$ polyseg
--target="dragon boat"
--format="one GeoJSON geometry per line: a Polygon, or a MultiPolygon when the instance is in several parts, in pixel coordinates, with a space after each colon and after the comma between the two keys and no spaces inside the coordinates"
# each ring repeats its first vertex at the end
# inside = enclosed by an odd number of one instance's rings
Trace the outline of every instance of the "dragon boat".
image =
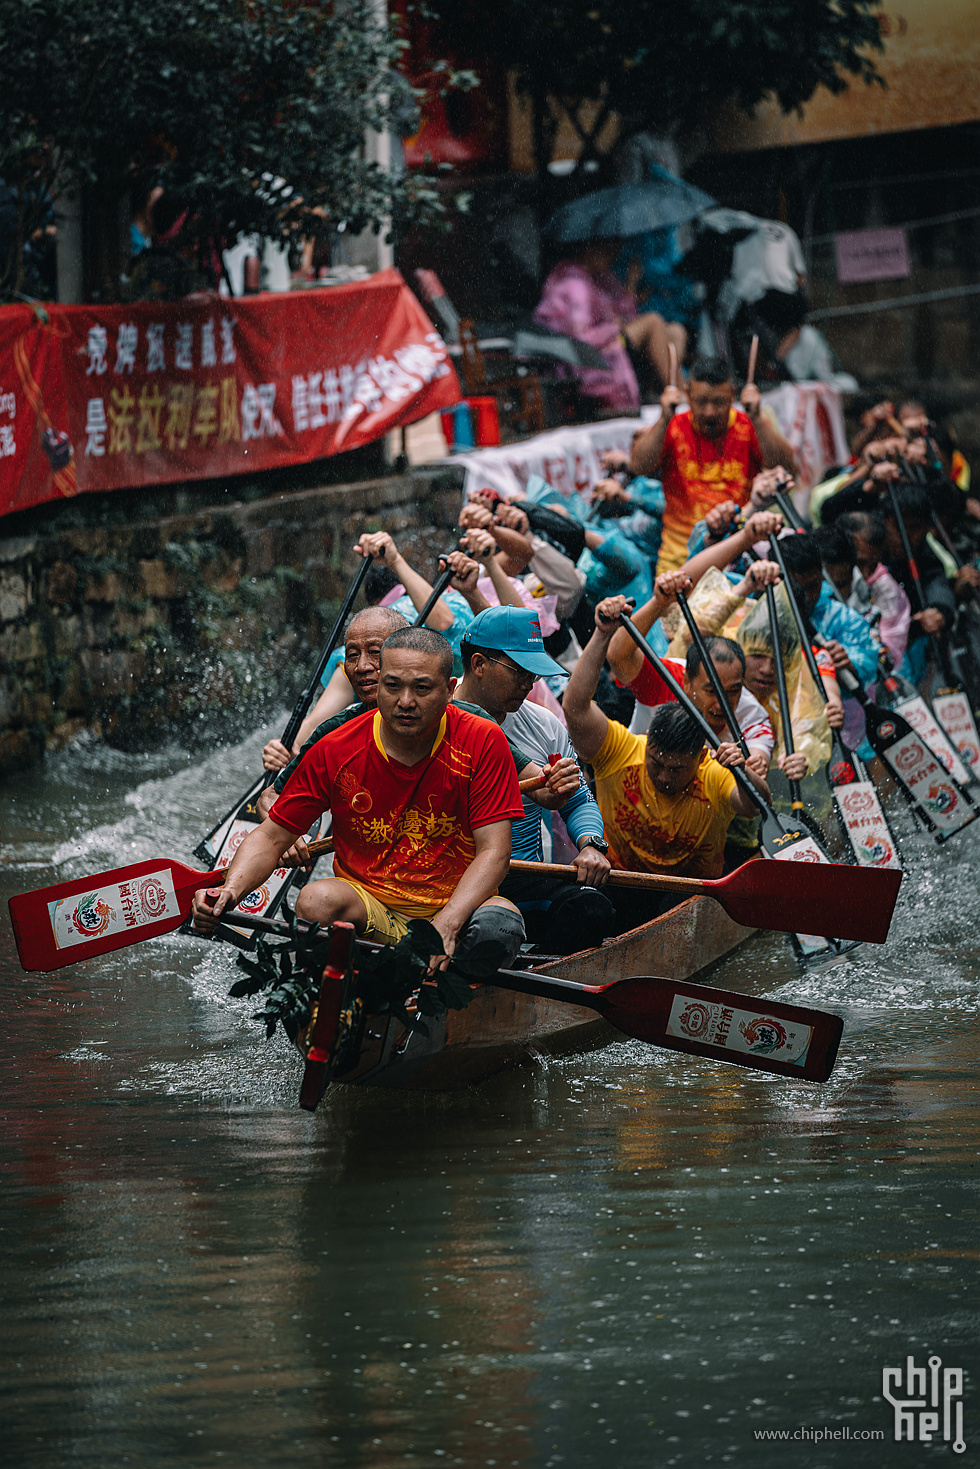
{"type": "MultiPolygon", "coordinates": [[[[538,1058],[590,1050],[623,1036],[592,1008],[488,984],[478,987],[468,1007],[425,1019],[426,1034],[387,1014],[367,1015],[353,1022],[348,1008],[339,1018],[347,1034],[339,1055],[335,1049],[330,1061],[317,1036],[320,1011],[330,1008],[333,1014],[323,1016],[323,1030],[337,1034],[337,1012],[350,1002],[351,992],[328,967],[313,1020],[294,1040],[307,1062],[301,1104],[312,1111],[327,1084],[448,1091],[477,1083],[502,1070],[535,1062],[538,1058]]],[[[536,973],[579,984],[600,985],[640,975],[690,979],[725,956],[757,931],[736,923],[717,902],[705,897],[690,897],[649,922],[606,941],[600,946],[562,957],[528,953],[516,962],[532,982],[536,973]]]]}

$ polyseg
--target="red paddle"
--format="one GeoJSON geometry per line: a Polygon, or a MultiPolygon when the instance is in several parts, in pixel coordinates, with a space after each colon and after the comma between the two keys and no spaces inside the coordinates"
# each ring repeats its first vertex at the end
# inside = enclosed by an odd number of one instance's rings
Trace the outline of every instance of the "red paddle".
{"type": "MultiPolygon", "coordinates": [[[[489,988],[509,990],[592,1009],[624,1034],[651,1044],[797,1079],[823,1082],[831,1075],[843,1029],[843,1020],[832,1013],[696,984],[657,977],[634,977],[602,985],[589,985],[537,972],[502,969],[485,981],[489,988]]],[[[300,1104],[313,1111],[329,1077],[327,1069],[332,1041],[336,1028],[339,985],[350,962],[350,926],[338,922],[329,931],[332,946],[324,978],[300,1104]]],[[[242,921],[259,932],[287,936],[288,930],[282,922],[258,917],[242,921]]],[[[370,945],[354,944],[353,966],[357,969],[357,951],[370,945]]]]}
{"type": "MultiPolygon", "coordinates": [[[[678,901],[689,896],[714,897],[735,921],[749,927],[794,933],[804,921],[808,932],[863,942],[885,943],[902,878],[901,871],[823,864],[811,859],[782,862],[751,860],[720,879],[681,878],[658,874],[612,871],[607,880],[610,885],[673,894],[678,901]]],[[[512,861],[510,872],[576,879],[576,869],[570,866],[512,861]]]]}
{"type": "Polygon", "coordinates": [[[18,895],[9,899],[9,912],[23,969],[47,972],[178,929],[188,915],[194,891],[224,882],[225,871],[201,872],[173,859],[150,859],[140,863],[18,895]]]}
{"type": "MultiPolygon", "coordinates": [[[[547,976],[507,970],[492,978],[490,984],[594,1009],[622,1033],[659,1046],[799,1079],[826,1082],[834,1066],[843,1029],[843,1019],[830,1013],[695,984],[653,977],[635,977],[599,986],[587,986],[547,976]]],[[[769,868],[777,864],[753,862],[752,867],[769,868]]]]}

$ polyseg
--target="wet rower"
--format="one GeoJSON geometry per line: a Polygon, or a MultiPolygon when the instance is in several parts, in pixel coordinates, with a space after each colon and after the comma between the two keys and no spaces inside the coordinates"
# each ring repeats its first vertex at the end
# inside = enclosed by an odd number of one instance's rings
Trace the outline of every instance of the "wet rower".
{"type": "Polygon", "coordinates": [[[511,823],[523,815],[515,766],[503,733],[492,722],[450,705],[452,652],[443,636],[424,628],[407,628],[393,634],[382,647],[377,709],[358,716],[322,738],[300,762],[268,816],[238,849],[212,907],[203,889],[194,896],[194,927],[210,933],[222,912],[265,881],[295,841],[325,808],[332,811],[335,848],[334,877],[308,883],[297,897],[297,916],[322,925],[343,919],[382,943],[398,942],[412,917],[428,918],[439,933],[446,953],[492,938],[505,945],[505,963],[515,957],[525,936],[519,912],[496,891],[507,871],[511,850],[511,823]]]}

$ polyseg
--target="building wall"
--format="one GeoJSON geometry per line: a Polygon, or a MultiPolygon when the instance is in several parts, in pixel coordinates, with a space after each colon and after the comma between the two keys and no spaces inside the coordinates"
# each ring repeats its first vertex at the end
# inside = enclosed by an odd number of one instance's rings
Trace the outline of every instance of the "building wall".
{"type": "Polygon", "coordinates": [[[359,560],[351,550],[361,531],[388,530],[418,569],[432,575],[437,555],[450,544],[460,501],[453,472],[435,471],[311,489],[282,496],[122,524],[93,524],[0,538],[0,776],[28,766],[84,730],[131,749],[174,737],[188,744],[240,735],[266,715],[291,703],[304,684],[359,560]]]}

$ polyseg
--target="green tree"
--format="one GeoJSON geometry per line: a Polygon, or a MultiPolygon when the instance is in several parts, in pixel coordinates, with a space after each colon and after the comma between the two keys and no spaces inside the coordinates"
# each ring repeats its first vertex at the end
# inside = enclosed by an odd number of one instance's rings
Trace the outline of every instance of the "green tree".
{"type": "MultiPolygon", "coordinates": [[[[364,130],[387,125],[400,43],[380,24],[371,0],[348,0],[330,5],[277,0],[0,0],[0,79],[4,94],[0,138],[0,173],[19,200],[21,241],[59,193],[79,187],[85,194],[91,253],[90,290],[101,299],[114,299],[125,254],[120,219],[134,182],[155,167],[166,166],[166,183],[189,204],[198,232],[234,239],[239,230],[285,240],[303,231],[314,210],[334,228],[379,228],[438,208],[428,181],[394,176],[364,158],[364,130]]],[[[19,244],[0,265],[0,293],[21,290],[23,277],[19,244]]],[[[398,105],[404,107],[405,88],[394,83],[398,105]]]]}
{"type": "Polygon", "coordinates": [[[785,112],[800,108],[821,85],[836,94],[846,89],[849,76],[867,83],[879,81],[873,54],[881,48],[877,0],[647,0],[497,0],[492,20],[468,0],[432,1],[440,12],[442,42],[469,56],[491,55],[515,75],[518,89],[532,104],[535,155],[539,174],[550,162],[562,113],[568,116],[583,142],[578,167],[599,155],[598,137],[612,112],[620,118],[625,133],[647,128],[658,134],[704,121],[713,109],[727,100],[750,112],[765,98],[774,98],[785,112]]]}

